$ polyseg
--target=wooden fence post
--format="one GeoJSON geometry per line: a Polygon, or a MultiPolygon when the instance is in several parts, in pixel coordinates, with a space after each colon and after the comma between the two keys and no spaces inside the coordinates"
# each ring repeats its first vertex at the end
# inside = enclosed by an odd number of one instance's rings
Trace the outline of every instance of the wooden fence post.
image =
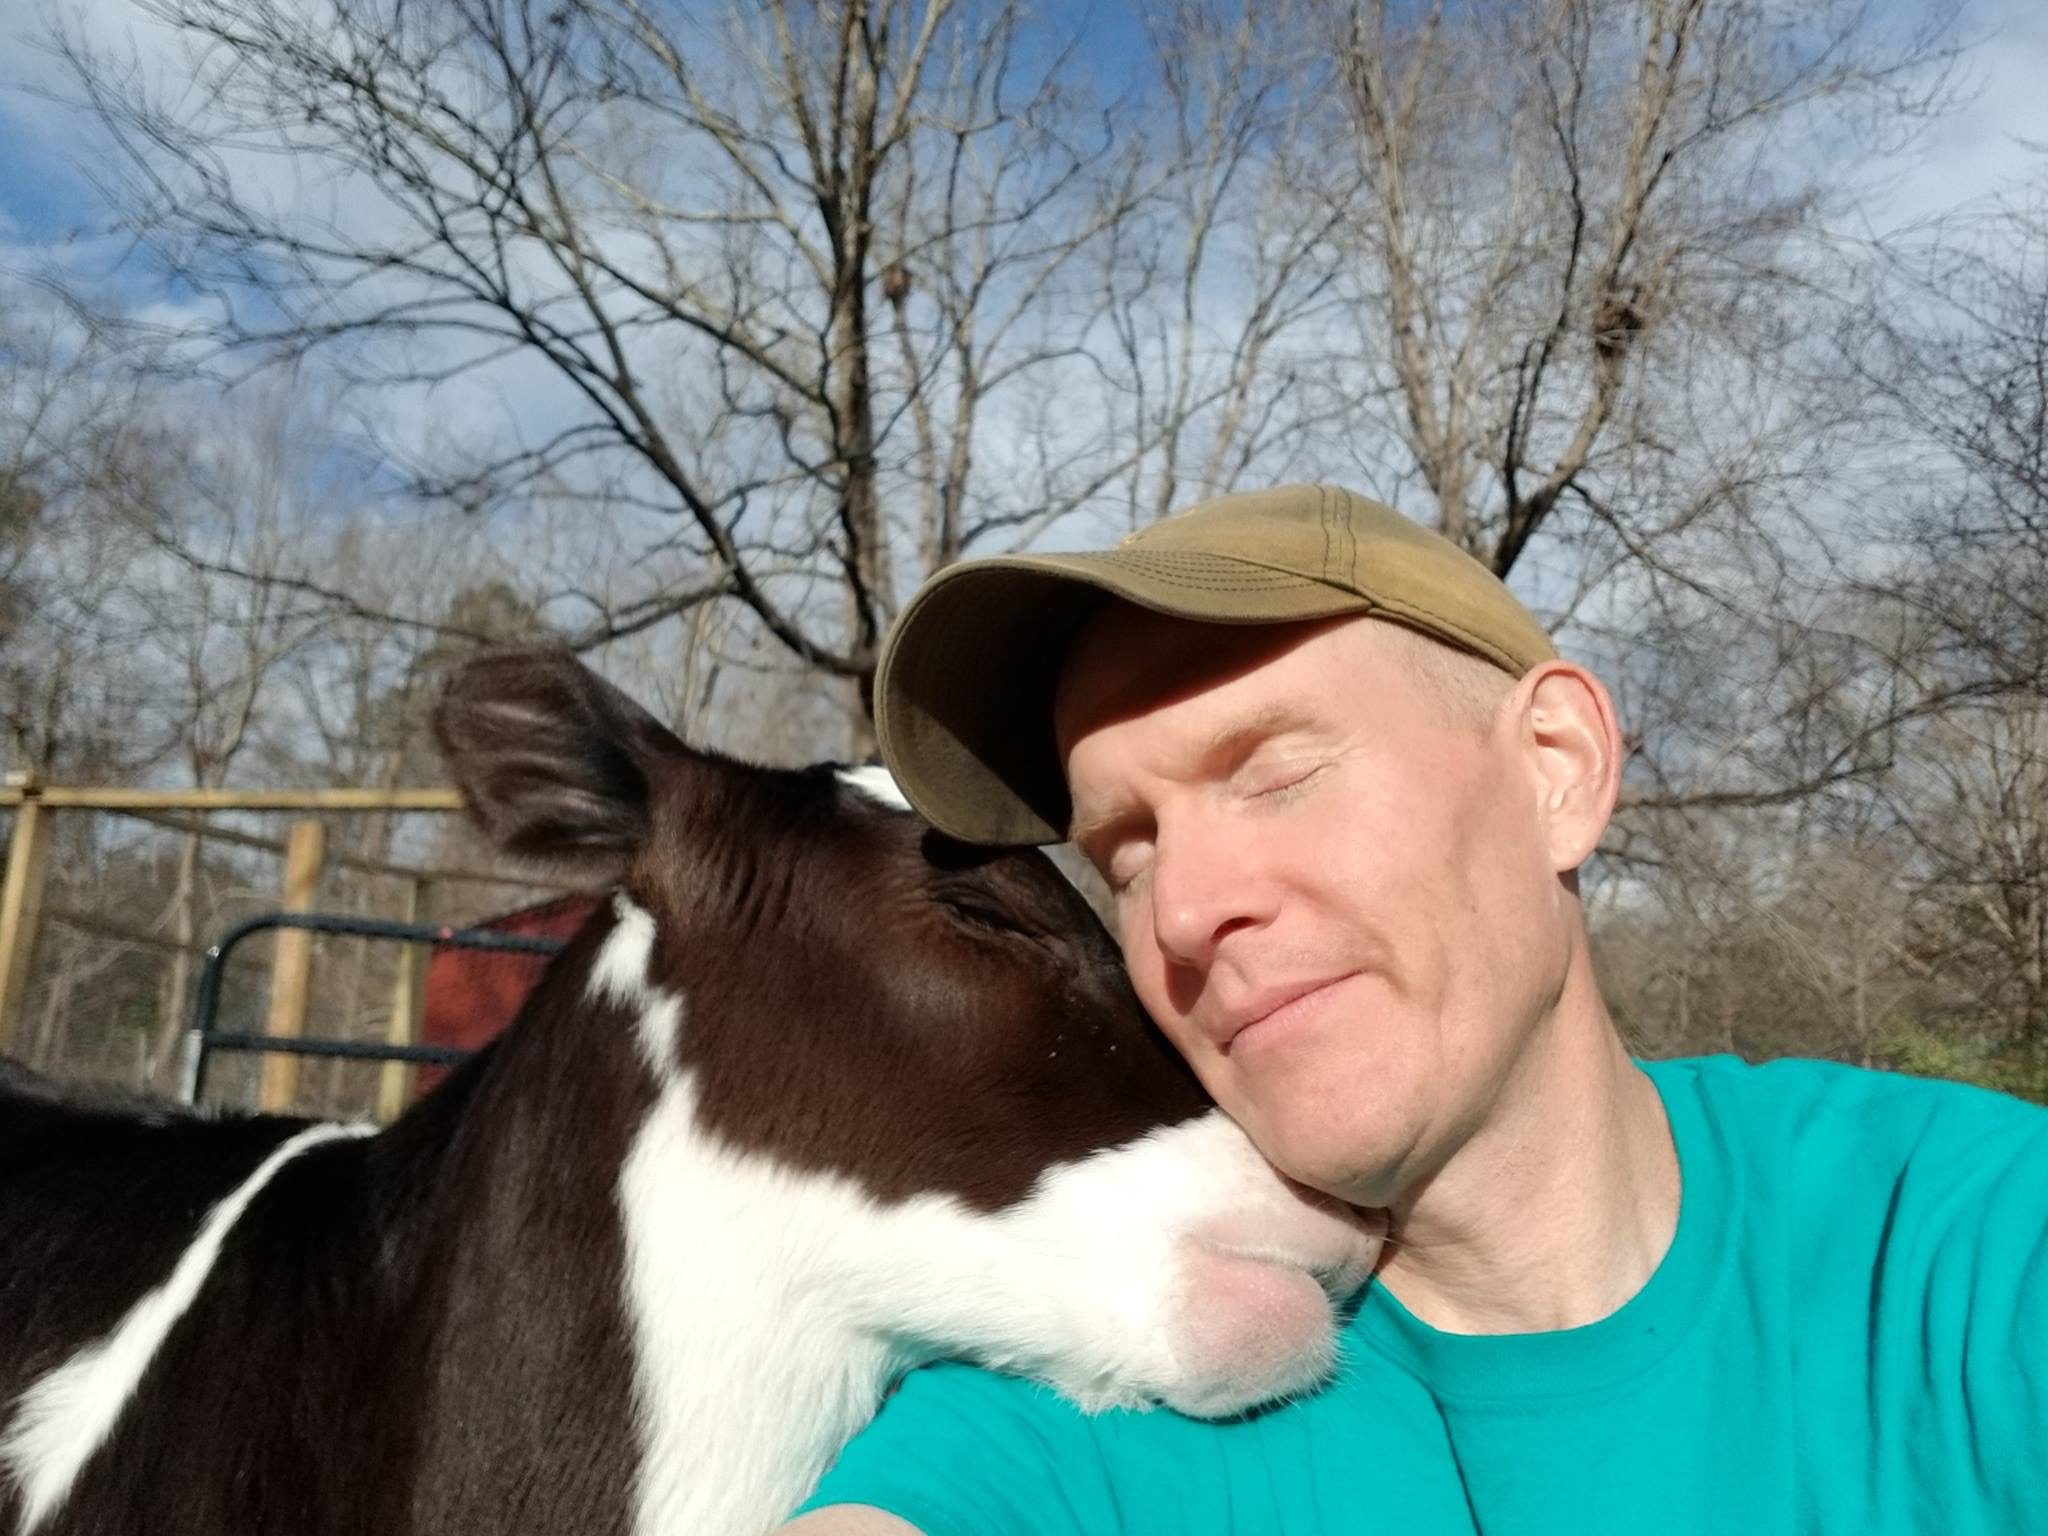
{"type": "MultiPolygon", "coordinates": [[[[313,934],[303,930],[283,929],[276,934],[266,1034],[296,1038],[303,1035],[310,984],[313,934]]],[[[311,911],[325,855],[325,827],[320,821],[304,820],[293,823],[286,846],[282,908],[293,913],[311,911]]],[[[299,1075],[299,1057],[274,1053],[264,1058],[258,1107],[267,1112],[288,1112],[296,1097],[299,1075]]]]}
{"type": "Polygon", "coordinates": [[[33,798],[33,784],[24,779],[10,784],[24,792],[15,817],[4,880],[0,887],[0,1053],[13,1049],[32,964],[42,910],[50,847],[50,811],[33,798]]]}
{"type": "MultiPolygon", "coordinates": [[[[386,1035],[388,1045],[415,1045],[423,1022],[425,985],[430,946],[406,941],[399,950],[386,1035]]],[[[415,1068],[406,1062],[392,1061],[383,1064],[380,1075],[376,1117],[379,1123],[388,1124],[404,1112],[411,1090],[415,1068]]],[[[400,920],[409,923],[425,922],[430,908],[431,883],[419,878],[408,882],[400,920]]]]}

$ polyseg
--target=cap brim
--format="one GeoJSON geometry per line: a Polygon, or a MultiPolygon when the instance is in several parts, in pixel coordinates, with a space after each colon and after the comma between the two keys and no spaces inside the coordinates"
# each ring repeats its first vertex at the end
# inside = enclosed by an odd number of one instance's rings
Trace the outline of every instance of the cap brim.
{"type": "Polygon", "coordinates": [[[1061,669],[1080,626],[1110,598],[1172,616],[1212,623],[1281,623],[1372,611],[1370,599],[1321,581],[1230,556],[1132,549],[1083,554],[1001,556],[953,566],[930,581],[895,622],[878,665],[875,700],[877,733],[888,765],[914,806],[942,831],[965,840],[995,844],[1043,844],[1064,840],[1072,813],[1053,729],[1053,701],[1061,669]]]}

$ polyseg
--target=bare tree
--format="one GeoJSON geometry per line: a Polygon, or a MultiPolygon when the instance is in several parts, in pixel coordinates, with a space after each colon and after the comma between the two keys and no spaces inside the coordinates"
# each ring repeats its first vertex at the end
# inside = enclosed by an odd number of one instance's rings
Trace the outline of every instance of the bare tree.
{"type": "Polygon", "coordinates": [[[138,387],[100,333],[31,291],[16,291],[0,302],[0,732],[0,749],[11,769],[87,782],[146,768],[172,747],[176,734],[150,709],[154,680],[120,664],[151,629],[151,619],[126,598],[143,543],[123,520],[109,515],[99,488],[104,469],[124,451],[125,427],[136,407],[138,387]]]}
{"type": "Polygon", "coordinates": [[[1998,203],[1937,220],[1895,251],[1885,287],[1874,299],[1858,359],[1891,404],[1897,429],[1937,453],[1889,466],[1906,504],[1886,532],[1890,560],[1860,587],[1912,617],[1908,632],[1972,694],[2048,692],[2048,169],[1998,203]]]}
{"type": "Polygon", "coordinates": [[[1507,9],[1362,3],[1308,6],[1343,114],[1329,153],[1348,152],[1364,180],[1355,223],[1342,225],[1356,398],[1369,403],[1347,445],[1358,476],[1506,576],[1625,694],[1633,760],[1621,840],[1647,853],[1675,808],[1780,804],[1882,771],[1889,745],[1880,708],[1852,687],[1824,712],[1813,704],[1847,670],[1868,679],[1861,639],[1834,629],[1854,470],[1874,439],[1871,386],[1832,346],[1861,246],[1845,239],[1866,153],[1900,146],[1947,99],[1953,8],[1928,10],[1907,34],[1860,0],[1796,6],[1769,0],[1559,0],[1507,9]]]}
{"type": "Polygon", "coordinates": [[[1767,0],[1549,0],[1508,11],[1363,3],[1327,15],[1340,37],[1342,99],[1369,193],[1354,246],[1363,281],[1359,318],[1389,344],[1359,351],[1385,368],[1399,398],[1381,465],[1395,483],[1419,478],[1438,527],[1506,575],[1538,534],[1568,510],[1613,553],[1683,575],[1700,561],[1677,553],[1688,529],[1752,529],[1771,486],[1796,486],[1812,466],[1789,446],[1811,427],[1785,366],[1829,273],[1830,221],[1854,194],[1854,154],[1897,140],[1943,100],[1951,9],[1937,7],[1903,38],[1861,0],[1790,6],[1767,0]],[[1802,152],[1823,134],[1841,151],[1824,162],[1802,152]]]}
{"type": "Polygon", "coordinates": [[[1331,365],[1330,329],[1342,322],[1338,280],[1346,257],[1339,233],[1357,218],[1358,170],[1328,154],[1327,127],[1303,88],[1305,67],[1298,32],[1274,24],[1274,13],[1181,0],[1147,12],[1161,82],[1151,118],[1171,169],[1158,199],[1118,227],[1105,267],[1101,307],[1114,344],[1101,349],[1103,365],[1118,370],[1127,404],[1122,435],[1147,450],[1129,466],[1123,496],[1132,528],[1164,516],[1178,503],[1227,491],[1255,470],[1268,479],[1315,462],[1320,432],[1356,424],[1362,412],[1352,373],[1331,365]]]}
{"type": "Polygon", "coordinates": [[[1882,489],[1841,525],[1856,562],[1783,653],[1773,624],[1709,652],[1698,635],[1666,634],[1662,682],[1693,697],[1698,728],[1663,759],[1752,789],[1706,802],[1641,770],[1632,795],[1664,823],[1637,841],[1641,818],[1624,816],[1611,943],[1624,955],[1622,1002],[1658,1030],[1699,1038],[1687,1015],[1744,989],[1728,958],[1769,981],[1772,995],[1745,998],[1751,1021],[1780,1032],[1764,1045],[1976,1077],[2012,1091],[2048,1095],[2043,979],[2048,973],[2048,739],[2042,735],[2048,660],[2048,203],[2023,186],[1987,208],[1959,210],[1897,240],[1843,333],[1891,451],[1875,458],[1882,489]],[[1740,682],[1775,668],[1785,685],[1778,726],[1748,735],[1740,682]],[[1688,852],[1704,845],[1730,853],[1717,864],[1688,852]],[[1769,793],[1772,782],[1805,786],[1797,797],[1769,793]]]}
{"type": "Polygon", "coordinates": [[[209,339],[249,358],[321,354],[358,382],[373,382],[422,489],[469,507],[581,506],[629,532],[636,583],[593,600],[571,639],[596,645],[728,597],[803,664],[863,687],[903,584],[966,550],[1026,540],[1134,475],[1181,484],[1190,421],[1208,412],[1199,483],[1225,483],[1272,435],[1286,398],[1263,370],[1273,336],[1306,318],[1329,279],[1308,271],[1338,213],[1299,229],[1232,186],[1280,108],[1270,82],[1238,91],[1252,65],[1249,23],[1230,36],[1187,16],[1160,33],[1175,136],[1163,146],[1141,133],[1150,93],[1103,94],[1021,5],[961,6],[950,0],[781,0],[709,13],[630,1],[344,0],[315,14],[285,0],[136,0],[186,48],[175,91],[158,91],[74,34],[63,47],[122,158],[112,194],[171,266],[218,306],[209,339]],[[459,451],[417,425],[453,380],[522,395],[507,448],[459,451]],[[1254,288],[1226,341],[1196,323],[1195,294],[1234,261],[1254,288]],[[281,156],[334,187],[332,206],[266,185],[262,165],[281,156]],[[1264,220],[1241,247],[1211,246],[1211,230],[1241,216],[1264,220]],[[1179,326],[1163,381],[1150,350],[1155,322],[1179,326]],[[1102,366],[1102,316],[1122,330],[1122,365],[1102,366]],[[1182,253],[1162,263],[1146,242],[1164,229],[1182,253]]]}
{"type": "Polygon", "coordinates": [[[1956,979],[1977,1027],[1987,1026],[2048,1085],[2048,584],[2048,180],[2037,179],[1992,207],[1940,219],[1901,252],[1892,275],[1894,296],[1863,356],[1896,408],[1901,426],[1940,451],[1913,474],[1900,473],[1907,500],[1882,566],[1861,582],[1866,593],[1897,615],[1888,662],[1923,707],[1893,796],[1900,819],[1915,838],[1940,918],[1922,931],[1930,960],[1956,979]]]}
{"type": "MultiPolygon", "coordinates": [[[[89,488],[105,516],[138,531],[152,554],[127,570],[124,598],[146,622],[123,669],[158,679],[156,710],[175,736],[182,775],[195,789],[226,786],[273,709],[280,665],[332,621],[331,613],[270,578],[319,541],[322,507],[307,504],[307,456],[325,445],[308,442],[289,397],[243,397],[233,418],[212,415],[175,396],[159,404],[165,415],[209,423],[202,447],[144,417],[130,424],[117,447],[97,464],[89,488]]],[[[160,988],[157,1023],[142,1068],[145,1082],[167,1073],[184,1016],[204,905],[200,884],[203,837],[197,829],[181,833],[172,887],[158,923],[176,947],[160,988]]]]}
{"type": "Polygon", "coordinates": [[[1909,826],[1926,864],[1922,890],[1936,902],[1920,932],[1920,953],[1962,999],[1962,1022],[2038,1069],[2048,1065],[2048,701],[1951,711],[1917,744],[1909,826]]]}

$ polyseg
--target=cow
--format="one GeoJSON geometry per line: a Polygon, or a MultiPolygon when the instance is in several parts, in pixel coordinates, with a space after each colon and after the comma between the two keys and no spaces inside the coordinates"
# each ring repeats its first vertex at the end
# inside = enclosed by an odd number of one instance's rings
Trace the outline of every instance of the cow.
{"type": "Polygon", "coordinates": [[[949,842],[857,772],[762,769],[692,749],[566,652],[486,652],[459,669],[437,709],[436,734],[469,813],[504,852],[613,886],[503,1034],[387,1128],[82,1100],[10,1071],[0,1088],[0,1528],[32,1536],[320,1536],[461,1532],[753,1536],[783,1520],[906,1369],[948,1355],[1035,1377],[1088,1408],[1159,1403],[1195,1415],[1226,1415],[1311,1386],[1333,1366],[1334,1308],[1367,1278],[1381,1239],[1374,1222],[1290,1185],[1221,1114],[1141,1013],[1106,932],[1043,855],[949,842]]]}

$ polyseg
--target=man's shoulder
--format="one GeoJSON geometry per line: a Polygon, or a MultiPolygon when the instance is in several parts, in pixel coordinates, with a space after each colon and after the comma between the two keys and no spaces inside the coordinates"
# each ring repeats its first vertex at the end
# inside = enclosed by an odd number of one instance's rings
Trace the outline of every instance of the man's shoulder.
{"type": "Polygon", "coordinates": [[[1731,1054],[1644,1061],[1640,1064],[1664,1094],[1690,1093],[1713,1118],[1808,1122],[1818,1116],[1823,1123],[1844,1128],[1859,1125],[1894,1138],[1934,1129],[1963,1128],[2024,1136],[2048,1129],[2048,1108],[1975,1085],[1817,1059],[1785,1058],[1752,1063],[1731,1054]]]}
{"type": "Polygon", "coordinates": [[[1754,1175],[1749,1182],[1771,1202],[1809,1200],[1836,1204],[1860,1191],[1886,1201],[1932,1199],[1951,1214],[1965,1203],[1990,1197],[2012,1168],[2038,1157],[2048,1142],[2048,1109],[1981,1087],[1817,1060],[1787,1059],[1751,1064],[1729,1055],[1643,1063],[1667,1101],[1688,1100],[1715,1135],[1754,1175]]]}
{"type": "Polygon", "coordinates": [[[889,1511],[916,1531],[1040,1529],[1036,1508],[1061,1468],[1088,1464],[1089,1419],[1077,1408],[1048,1389],[1022,1379],[948,1361],[911,1372],[885,1403],[874,1421],[846,1447],[804,1508],[805,1513],[863,1506],[889,1511]]]}
{"type": "Polygon", "coordinates": [[[1328,1386],[1266,1409],[1223,1420],[1196,1420],[1163,1408],[1092,1413],[1029,1381],[957,1363],[916,1370],[844,1452],[806,1508],[862,1504],[892,1511],[919,1531],[1131,1532],[1161,1530],[1246,1533],[1358,1528],[1377,1514],[1434,1510],[1452,1471],[1426,1388],[1362,1342],[1344,1352],[1328,1386]],[[1317,1449],[1371,1444],[1419,1477],[1416,1488],[1395,1496],[1357,1477],[1353,1459],[1317,1449]],[[1298,1467],[1298,1477],[1273,1480],[1273,1466],[1298,1467]]]}

